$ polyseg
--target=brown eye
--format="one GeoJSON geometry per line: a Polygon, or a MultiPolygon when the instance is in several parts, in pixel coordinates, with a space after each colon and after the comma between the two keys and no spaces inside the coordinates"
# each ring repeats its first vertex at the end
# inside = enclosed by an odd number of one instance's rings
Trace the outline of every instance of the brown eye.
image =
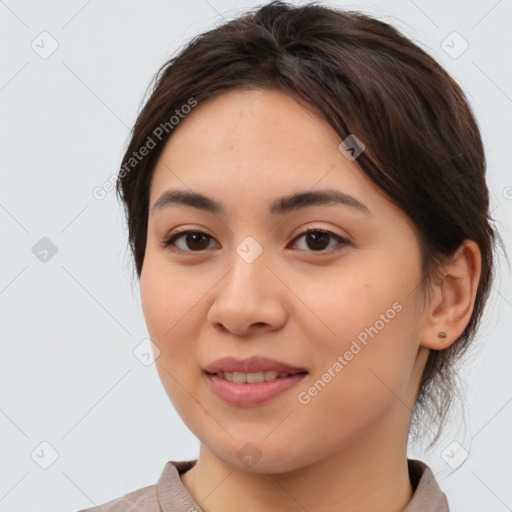
{"type": "Polygon", "coordinates": [[[193,231],[189,230],[180,232],[173,235],[163,244],[167,247],[174,246],[178,251],[185,252],[199,252],[208,248],[209,242],[213,238],[209,235],[199,231],[193,231]],[[184,242],[181,247],[176,243],[176,241],[183,239],[184,242]]]}
{"type": "Polygon", "coordinates": [[[332,244],[329,248],[329,246],[333,239],[338,241],[338,244],[333,244],[343,246],[348,244],[348,241],[336,234],[330,231],[315,229],[311,229],[298,236],[295,240],[299,240],[300,238],[304,238],[306,244],[306,248],[302,247],[298,247],[309,252],[331,252],[324,250],[333,248],[332,244]]]}
{"type": "MultiPolygon", "coordinates": [[[[197,253],[202,252],[211,247],[210,242],[214,240],[210,235],[199,231],[185,230],[172,235],[164,242],[164,246],[175,252],[188,253],[197,253]]],[[[295,241],[304,238],[306,247],[295,247],[300,244],[295,243],[293,248],[298,248],[307,252],[324,252],[328,253],[337,246],[344,246],[350,244],[347,240],[340,236],[330,231],[317,229],[309,229],[294,239],[295,241]]]]}
{"type": "Polygon", "coordinates": [[[323,232],[313,231],[306,234],[306,242],[311,249],[316,250],[321,250],[328,246],[330,239],[330,235],[323,232]]]}

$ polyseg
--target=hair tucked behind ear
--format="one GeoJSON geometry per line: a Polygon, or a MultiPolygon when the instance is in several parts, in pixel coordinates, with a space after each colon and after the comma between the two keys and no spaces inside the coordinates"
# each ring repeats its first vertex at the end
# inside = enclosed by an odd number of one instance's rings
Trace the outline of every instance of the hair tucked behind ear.
{"type": "Polygon", "coordinates": [[[484,153],[480,133],[464,93],[446,71],[425,52],[391,26],[364,14],[326,7],[314,3],[298,7],[281,2],[273,2],[197,36],[177,55],[164,64],[156,74],[151,93],[135,123],[117,182],[117,191],[124,204],[129,230],[129,241],[139,278],[143,264],[147,233],[149,186],[156,161],[173,129],[155,135],[155,129],[169,121],[169,116],[192,98],[199,102],[232,89],[278,89],[291,95],[324,119],[342,139],[354,133],[367,147],[357,161],[363,172],[400,208],[407,213],[417,227],[421,237],[423,285],[425,293],[438,266],[468,238],[477,243],[482,255],[482,270],[473,311],[465,330],[451,346],[441,351],[431,351],[423,375],[413,416],[413,427],[421,427],[417,419],[427,412],[435,429],[433,442],[437,440],[451,404],[455,387],[454,363],[463,354],[474,337],[491,285],[493,269],[493,249],[497,235],[491,225],[484,153]],[[156,143],[149,155],[133,166],[129,166],[133,153],[146,144],[149,136],[156,143]]]}

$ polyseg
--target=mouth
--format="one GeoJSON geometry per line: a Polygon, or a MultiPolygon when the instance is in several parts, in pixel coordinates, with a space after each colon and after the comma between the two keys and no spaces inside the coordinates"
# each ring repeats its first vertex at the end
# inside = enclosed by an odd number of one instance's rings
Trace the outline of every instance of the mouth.
{"type": "Polygon", "coordinates": [[[262,373],[264,378],[260,381],[266,380],[265,373],[273,380],[278,376],[284,374],[291,375],[306,371],[305,368],[296,367],[286,363],[276,360],[261,356],[253,356],[246,359],[238,359],[234,357],[225,357],[217,359],[205,367],[204,371],[210,374],[223,374],[229,376],[229,374],[238,374],[251,375],[255,375],[260,378],[258,374],[262,373]],[[272,372],[277,373],[274,376],[272,372]]]}
{"type": "Polygon", "coordinates": [[[277,397],[300,382],[309,372],[304,369],[263,357],[255,356],[248,359],[242,360],[229,357],[218,359],[203,369],[210,390],[219,398],[229,405],[237,407],[255,407],[277,397]]]}
{"type": "Polygon", "coordinates": [[[293,373],[287,372],[268,371],[247,373],[243,372],[235,372],[221,371],[214,373],[206,372],[209,376],[214,376],[232,383],[237,383],[242,384],[246,383],[250,384],[273,381],[273,380],[287,378],[299,374],[304,375],[308,372],[302,371],[298,371],[293,373]]]}

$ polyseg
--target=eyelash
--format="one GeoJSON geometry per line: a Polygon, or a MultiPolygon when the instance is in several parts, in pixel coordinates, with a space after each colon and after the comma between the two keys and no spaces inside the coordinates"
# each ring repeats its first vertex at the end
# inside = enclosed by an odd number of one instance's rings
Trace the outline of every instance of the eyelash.
{"type": "MultiPolygon", "coordinates": [[[[184,250],[176,247],[175,244],[176,240],[183,236],[191,233],[205,235],[211,239],[214,239],[209,234],[196,230],[182,230],[172,234],[164,241],[163,245],[171,251],[184,254],[191,253],[201,254],[205,252],[205,250],[194,251],[190,250],[184,250]]],[[[338,240],[339,244],[338,245],[342,247],[348,245],[349,241],[333,232],[327,230],[316,228],[309,229],[299,234],[293,239],[294,241],[310,233],[320,233],[328,235],[338,240]]],[[[326,250],[320,250],[316,251],[312,250],[302,250],[306,252],[330,254],[340,249],[333,248],[326,250]]]]}

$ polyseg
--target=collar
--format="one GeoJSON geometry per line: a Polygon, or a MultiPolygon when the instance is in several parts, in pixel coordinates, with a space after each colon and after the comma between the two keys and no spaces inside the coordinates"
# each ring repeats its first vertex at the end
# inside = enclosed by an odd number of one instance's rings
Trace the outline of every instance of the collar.
{"type": "MultiPolygon", "coordinates": [[[[171,461],[167,462],[157,484],[157,494],[160,506],[162,512],[188,512],[192,510],[199,512],[204,512],[182,483],[179,476],[194,466],[198,459],[182,461],[171,461]]],[[[413,497],[402,512],[450,512],[446,496],[441,490],[430,468],[420,460],[408,459],[408,469],[412,487],[414,492],[413,497]]]]}
{"type": "Polygon", "coordinates": [[[431,469],[426,464],[421,461],[413,459],[408,459],[408,467],[410,479],[414,492],[412,499],[403,510],[403,512],[449,512],[449,508],[446,496],[441,490],[437,482],[431,469]]]}

